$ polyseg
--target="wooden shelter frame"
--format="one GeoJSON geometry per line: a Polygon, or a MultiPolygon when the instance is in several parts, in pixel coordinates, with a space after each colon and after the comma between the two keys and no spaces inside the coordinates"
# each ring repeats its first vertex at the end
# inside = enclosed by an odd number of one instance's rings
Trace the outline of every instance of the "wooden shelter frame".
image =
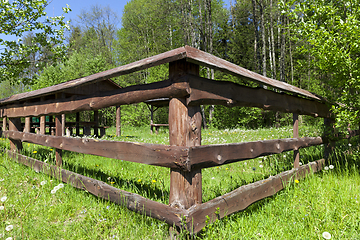
{"type": "MultiPolygon", "coordinates": [[[[325,123],[331,130],[332,118],[327,104],[324,99],[307,91],[277,80],[271,79],[250,71],[200,50],[186,46],[165,53],[79,79],[31,92],[15,95],[0,101],[0,117],[4,118],[2,134],[10,139],[11,150],[5,150],[12,158],[38,171],[44,172],[78,188],[85,190],[97,196],[125,206],[129,209],[163,221],[173,226],[186,229],[193,233],[197,233],[208,223],[238,211],[243,210],[256,201],[275,194],[296,178],[303,178],[307,173],[320,171],[325,163],[324,158],[299,167],[299,149],[329,143],[328,138],[323,136],[298,138],[298,114],[325,118],[325,123]],[[127,142],[96,139],[67,137],[63,136],[61,114],[72,113],[83,111],[95,111],[102,108],[142,102],[160,98],[169,98],[169,145],[127,142]],[[201,120],[200,104],[255,107],[271,110],[294,113],[294,131],[293,138],[227,144],[207,145],[201,146],[201,120]],[[62,163],[61,150],[65,150],[170,168],[170,186],[169,205],[150,200],[139,195],[116,188],[103,182],[61,168],[62,163]],[[283,152],[294,151],[294,168],[263,180],[240,187],[224,195],[204,203],[202,201],[202,190],[201,169],[283,152]],[[102,92],[94,92],[88,95],[70,96],[63,93],[67,91],[169,62],[169,79],[153,83],[133,86],[102,92]],[[20,117],[55,115],[56,136],[28,132],[27,122],[22,130],[20,117]],[[199,76],[199,65],[209,67],[268,87],[268,89],[247,87],[232,82],[210,80],[199,76]],[[56,148],[56,166],[20,154],[23,142],[27,142],[56,148]],[[53,97],[48,97],[50,91],[53,97]]],[[[359,131],[352,131],[348,136],[355,136],[359,131]]]]}

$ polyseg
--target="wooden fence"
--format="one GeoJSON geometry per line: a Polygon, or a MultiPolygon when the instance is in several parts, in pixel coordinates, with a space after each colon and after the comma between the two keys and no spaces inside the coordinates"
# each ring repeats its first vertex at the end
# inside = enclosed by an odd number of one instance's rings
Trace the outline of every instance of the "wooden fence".
{"type": "MultiPolygon", "coordinates": [[[[4,150],[14,159],[38,171],[44,172],[78,188],[85,190],[95,195],[122,205],[132,210],[160,220],[180,228],[186,228],[192,233],[197,233],[205,226],[208,218],[210,222],[246,208],[251,204],[261,199],[275,194],[296,178],[303,178],[307,173],[321,171],[325,161],[321,159],[299,167],[299,149],[329,143],[324,136],[298,138],[298,114],[324,118],[324,122],[331,129],[332,119],[326,101],[320,97],[309,92],[279,81],[262,76],[199,50],[186,46],[150,58],[86,77],[36,91],[15,95],[0,101],[0,117],[4,118],[2,134],[10,139],[11,150],[4,150]],[[169,145],[112,141],[96,139],[66,137],[62,135],[62,127],[61,114],[72,113],[83,111],[95,111],[102,108],[142,102],[160,98],[169,98],[169,145]],[[245,106],[294,113],[294,131],[293,138],[226,144],[209,145],[201,146],[201,119],[200,104],[216,104],[228,106],[245,106]],[[62,150],[95,155],[122,160],[170,168],[170,186],[169,205],[147,199],[139,195],[121,190],[102,182],[61,168],[62,162],[62,150]],[[201,169],[283,152],[294,151],[294,168],[263,180],[239,188],[205,203],[202,202],[202,180],[201,169]],[[169,62],[169,79],[153,83],[100,91],[91,91],[87,94],[69,94],[89,86],[100,83],[114,77],[134,72],[169,62]],[[22,130],[21,117],[55,115],[55,136],[31,133],[26,127],[22,130]],[[20,154],[22,141],[56,148],[56,165],[51,165],[20,154]],[[211,80],[199,77],[199,65],[206,66],[268,87],[268,89],[246,87],[232,82],[211,80]]],[[[352,131],[348,136],[353,136],[359,132],[352,131]]]]}

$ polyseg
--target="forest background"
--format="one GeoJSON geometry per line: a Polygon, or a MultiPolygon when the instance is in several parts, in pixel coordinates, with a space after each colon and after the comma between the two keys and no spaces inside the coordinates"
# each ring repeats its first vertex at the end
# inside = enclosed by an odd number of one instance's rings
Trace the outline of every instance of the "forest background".
{"type": "MultiPolygon", "coordinates": [[[[51,45],[60,47],[57,52],[47,51],[48,46],[39,45],[37,31],[28,31],[22,35],[22,44],[36,50],[23,56],[18,51],[15,56],[9,55],[10,60],[23,59],[15,64],[0,63],[2,70],[9,68],[9,71],[2,72],[0,91],[0,97],[7,97],[17,93],[34,90],[96,73],[187,45],[200,49],[262,75],[288,83],[320,95],[334,103],[331,108],[337,115],[337,127],[347,127],[348,121],[358,125],[358,111],[360,103],[358,96],[359,85],[359,38],[359,0],[349,1],[315,0],[306,1],[284,0],[246,0],[230,2],[230,7],[226,8],[221,0],[131,0],[126,4],[121,18],[108,6],[95,5],[84,11],[69,24],[67,31],[63,30],[63,41],[44,35],[43,41],[51,45]],[[117,27],[120,20],[122,27],[117,27]]],[[[202,106],[203,122],[204,127],[228,128],[241,127],[253,128],[275,126],[289,124],[292,120],[291,115],[254,108],[211,106],[202,106]]],[[[163,65],[112,79],[122,87],[164,80],[168,77],[167,65],[163,65]]],[[[134,126],[148,125],[150,112],[145,103],[122,106],[122,124],[134,126]]],[[[201,76],[217,80],[226,80],[253,87],[267,87],[248,82],[207,68],[200,68],[201,76]]],[[[101,121],[102,125],[113,125],[115,121],[115,109],[100,110],[101,121]]],[[[155,123],[167,123],[167,107],[156,111],[155,123]]],[[[319,120],[303,116],[300,120],[308,124],[317,124],[319,120]]],[[[91,115],[84,113],[80,116],[85,120],[91,115]]],[[[38,1],[45,5],[48,1],[38,1]]]]}

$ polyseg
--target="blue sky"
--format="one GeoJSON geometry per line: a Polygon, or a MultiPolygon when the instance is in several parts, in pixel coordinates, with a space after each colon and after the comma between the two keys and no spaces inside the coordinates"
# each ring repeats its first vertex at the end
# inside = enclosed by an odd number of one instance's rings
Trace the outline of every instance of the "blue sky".
{"type": "MultiPolygon", "coordinates": [[[[62,7],[66,7],[66,4],[68,4],[72,10],[72,11],[65,15],[65,20],[73,20],[73,21],[77,19],[82,10],[90,10],[91,6],[95,5],[106,6],[110,6],[112,10],[118,14],[121,20],[124,7],[128,1],[126,0],[74,0],[70,1],[58,0],[52,0],[46,9],[47,14],[49,17],[62,15],[62,7]]],[[[0,34],[0,38],[7,40],[16,40],[16,37],[8,36],[0,34]]],[[[223,0],[224,4],[228,7],[230,6],[230,0],[223,0]]],[[[121,27],[121,22],[119,22],[119,27],[121,27]]],[[[233,4],[236,0],[232,0],[233,4]]]]}

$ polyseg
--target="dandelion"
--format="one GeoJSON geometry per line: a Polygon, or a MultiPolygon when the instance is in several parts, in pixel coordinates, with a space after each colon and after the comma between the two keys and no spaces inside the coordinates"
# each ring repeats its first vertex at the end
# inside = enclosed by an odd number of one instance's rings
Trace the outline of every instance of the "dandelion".
{"type": "Polygon", "coordinates": [[[0,206],[0,210],[4,210],[4,206],[0,206]]]}
{"type": "Polygon", "coordinates": [[[226,168],[227,171],[229,168],[226,168]]]}
{"type": "Polygon", "coordinates": [[[50,151],[53,151],[53,149],[50,149],[50,151]]]}
{"type": "Polygon", "coordinates": [[[324,239],[331,239],[331,234],[328,232],[323,232],[322,236],[323,236],[324,239]]]}
{"type": "Polygon", "coordinates": [[[156,180],[152,180],[152,183],[156,183],[156,180]]]}
{"type": "Polygon", "coordinates": [[[30,143],[26,144],[29,146],[30,146],[30,143]]]}
{"type": "Polygon", "coordinates": [[[140,182],[143,180],[139,179],[136,181],[140,182]]]}
{"type": "Polygon", "coordinates": [[[9,225],[4,229],[7,231],[11,231],[13,229],[13,225],[9,225]]]}
{"type": "Polygon", "coordinates": [[[36,152],[38,151],[33,151],[34,154],[38,153],[36,152]]]}
{"type": "Polygon", "coordinates": [[[329,170],[329,168],[330,167],[326,166],[325,165],[324,170],[328,171],[326,170],[329,170]]]}
{"type": "Polygon", "coordinates": [[[7,199],[7,197],[5,196],[1,198],[1,202],[5,202],[7,199]]]}
{"type": "Polygon", "coordinates": [[[110,182],[110,184],[114,184],[116,182],[110,182]]]}
{"type": "Polygon", "coordinates": [[[331,165],[330,164],[329,169],[334,169],[334,167],[335,166],[331,165]]]}
{"type": "Polygon", "coordinates": [[[296,178],[295,183],[299,183],[299,179],[298,181],[296,178]]]}

